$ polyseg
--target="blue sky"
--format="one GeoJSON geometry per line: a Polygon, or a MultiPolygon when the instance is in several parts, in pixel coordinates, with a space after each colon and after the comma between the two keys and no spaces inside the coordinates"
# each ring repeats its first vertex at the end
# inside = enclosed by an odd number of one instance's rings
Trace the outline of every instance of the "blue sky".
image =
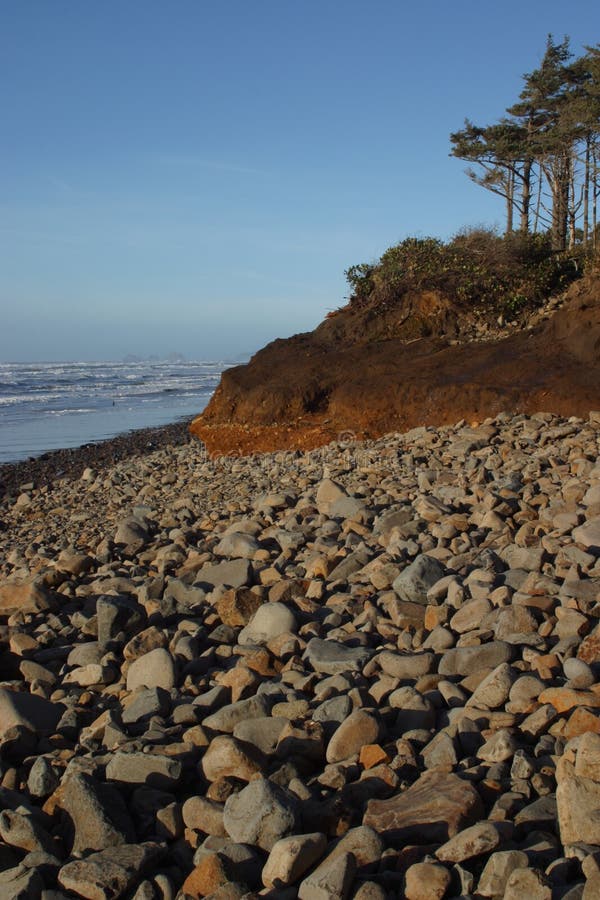
{"type": "Polygon", "coordinates": [[[536,67],[543,55],[547,33],[570,36],[575,53],[600,40],[600,7],[596,1],[506,0],[500,5],[465,0],[407,3],[397,0],[101,0],[0,0],[0,97],[2,112],[0,151],[0,360],[105,359],[178,351],[191,358],[234,357],[277,337],[313,328],[329,310],[343,304],[347,292],[343,271],[352,264],[377,258],[388,246],[411,234],[449,237],[464,225],[503,223],[502,202],[467,180],[462,162],[449,158],[449,135],[468,117],[480,124],[495,121],[518,96],[522,74],[536,67]]]}

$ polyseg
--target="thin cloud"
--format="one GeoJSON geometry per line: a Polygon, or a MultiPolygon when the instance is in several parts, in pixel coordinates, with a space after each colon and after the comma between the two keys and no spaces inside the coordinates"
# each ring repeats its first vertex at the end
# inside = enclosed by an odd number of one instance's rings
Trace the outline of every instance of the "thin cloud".
{"type": "Polygon", "coordinates": [[[234,162],[207,159],[203,157],[191,154],[165,153],[153,155],[153,159],[159,164],[164,166],[182,168],[198,168],[235,174],[264,176],[269,174],[267,171],[254,167],[234,162]]]}
{"type": "Polygon", "coordinates": [[[69,182],[62,178],[54,175],[48,175],[48,181],[50,186],[63,193],[69,195],[77,194],[79,193],[69,182]]]}

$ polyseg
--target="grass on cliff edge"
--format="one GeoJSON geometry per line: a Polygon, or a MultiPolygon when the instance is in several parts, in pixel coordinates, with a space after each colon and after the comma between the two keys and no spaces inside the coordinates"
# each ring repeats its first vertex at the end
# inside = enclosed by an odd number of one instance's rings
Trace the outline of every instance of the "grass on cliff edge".
{"type": "Polygon", "coordinates": [[[352,266],[344,272],[351,289],[350,306],[356,308],[375,306],[382,311],[399,304],[407,293],[417,291],[438,291],[464,309],[509,318],[541,305],[550,297],[563,291],[571,283],[582,275],[593,259],[591,249],[580,244],[562,254],[552,250],[548,233],[526,234],[515,232],[502,236],[487,228],[464,229],[447,242],[431,237],[422,238],[410,237],[387,250],[377,262],[352,266]]]}

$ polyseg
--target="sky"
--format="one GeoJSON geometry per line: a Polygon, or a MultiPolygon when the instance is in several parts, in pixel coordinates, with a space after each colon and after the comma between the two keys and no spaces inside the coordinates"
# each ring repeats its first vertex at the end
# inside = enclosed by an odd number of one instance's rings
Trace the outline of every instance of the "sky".
{"type": "Polygon", "coordinates": [[[461,128],[466,117],[481,125],[495,122],[518,97],[523,75],[539,65],[549,32],[558,40],[569,34],[575,54],[600,41],[600,4],[595,0],[506,0],[500,5],[472,0],[294,0],[0,0],[0,361],[119,359],[126,355],[181,353],[190,359],[237,358],[275,338],[314,328],[328,311],[346,303],[345,268],[377,259],[388,247],[410,235],[449,238],[463,226],[503,225],[503,201],[467,180],[464,163],[450,157],[449,133],[461,128]]]}

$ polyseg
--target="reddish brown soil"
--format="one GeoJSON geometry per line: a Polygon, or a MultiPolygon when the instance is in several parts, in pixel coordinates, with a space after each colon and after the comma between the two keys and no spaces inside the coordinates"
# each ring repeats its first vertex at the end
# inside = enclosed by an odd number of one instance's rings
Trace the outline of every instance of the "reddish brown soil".
{"type": "MultiPolygon", "coordinates": [[[[273,342],[254,356],[249,363],[226,371],[205,413],[192,424],[192,432],[203,440],[212,454],[249,453],[280,449],[311,449],[350,431],[360,438],[406,429],[418,425],[435,425],[465,420],[480,420],[504,410],[529,413],[543,411],[582,416],[600,407],[600,275],[582,280],[572,287],[563,307],[551,317],[532,328],[525,328],[510,336],[487,342],[450,343],[446,320],[442,335],[408,341],[399,337],[366,340],[371,328],[351,311],[343,311],[311,333],[273,342]]],[[[427,328],[435,332],[435,317],[440,314],[438,302],[427,328]]]]}

